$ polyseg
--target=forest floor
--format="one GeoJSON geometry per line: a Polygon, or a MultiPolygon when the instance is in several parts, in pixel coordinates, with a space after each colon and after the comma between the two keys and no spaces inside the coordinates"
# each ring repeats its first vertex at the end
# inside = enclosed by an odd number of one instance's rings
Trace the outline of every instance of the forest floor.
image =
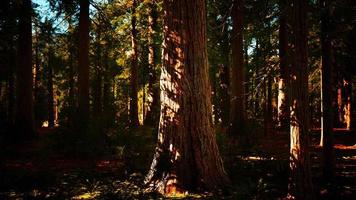
{"type": "MultiPolygon", "coordinates": [[[[156,194],[146,193],[143,184],[144,176],[148,169],[152,158],[155,143],[154,130],[150,128],[144,127],[132,133],[122,133],[103,143],[94,140],[94,145],[87,141],[76,140],[73,135],[65,130],[44,128],[39,129],[39,138],[31,142],[14,144],[0,143],[0,199],[162,199],[163,197],[156,194]],[[101,144],[106,144],[104,149],[101,144]]],[[[288,180],[288,135],[283,133],[277,133],[268,137],[264,137],[257,143],[248,148],[229,148],[221,144],[221,150],[225,161],[225,165],[233,183],[232,191],[227,194],[214,194],[209,193],[189,194],[185,198],[192,199],[283,199],[286,195],[288,180]]],[[[319,199],[356,199],[356,133],[344,130],[334,130],[337,163],[337,172],[335,182],[331,185],[325,184],[321,178],[320,158],[321,150],[318,146],[318,134],[317,129],[313,135],[311,149],[313,180],[319,199]]],[[[228,141],[222,134],[218,134],[217,138],[220,144],[228,141]]]]}

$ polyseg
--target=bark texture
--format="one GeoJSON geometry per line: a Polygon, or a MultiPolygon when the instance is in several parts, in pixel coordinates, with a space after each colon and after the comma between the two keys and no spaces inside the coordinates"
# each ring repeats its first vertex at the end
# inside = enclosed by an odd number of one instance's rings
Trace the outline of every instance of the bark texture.
{"type": "Polygon", "coordinates": [[[291,107],[290,120],[290,176],[288,188],[289,195],[297,199],[315,199],[311,176],[309,152],[308,147],[309,143],[308,116],[307,112],[308,104],[308,85],[307,62],[307,29],[306,20],[307,0],[292,0],[290,5],[291,5],[293,36],[292,34],[293,54],[293,62],[290,73],[291,78],[290,85],[290,97],[289,99],[291,107]]]}
{"type": "Polygon", "coordinates": [[[191,1],[185,0],[176,1],[164,0],[163,4],[164,12],[164,22],[163,63],[160,80],[160,89],[161,107],[157,146],[151,167],[145,181],[151,189],[166,194],[190,190],[207,189],[212,190],[226,185],[228,181],[218,149],[213,128],[212,115],[211,95],[209,81],[206,44],[206,13],[204,0],[195,0],[191,1]]]}

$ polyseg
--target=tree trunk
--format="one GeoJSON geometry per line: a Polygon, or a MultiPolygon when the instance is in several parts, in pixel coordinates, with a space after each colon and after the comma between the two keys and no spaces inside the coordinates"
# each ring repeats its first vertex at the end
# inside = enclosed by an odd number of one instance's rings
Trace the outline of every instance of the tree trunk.
{"type": "Polygon", "coordinates": [[[93,109],[95,116],[96,119],[99,119],[101,117],[102,109],[102,60],[101,49],[102,49],[100,44],[101,38],[101,30],[100,32],[101,27],[98,27],[97,35],[96,57],[96,77],[94,90],[93,101],[93,109]]]}
{"type": "Polygon", "coordinates": [[[331,13],[330,12],[330,0],[320,0],[321,18],[321,38],[322,58],[321,81],[321,103],[322,101],[321,110],[321,137],[320,144],[323,148],[323,174],[325,180],[330,180],[334,177],[335,171],[335,157],[333,147],[333,121],[332,98],[332,88],[333,83],[332,68],[332,43],[330,33],[331,29],[330,24],[331,13]]]}
{"type": "Polygon", "coordinates": [[[346,129],[349,130],[351,129],[351,118],[352,112],[351,108],[352,96],[352,78],[347,75],[349,77],[345,77],[344,83],[345,93],[345,98],[344,113],[344,117],[346,129]]]}
{"type": "Polygon", "coordinates": [[[308,118],[307,110],[308,106],[308,95],[307,48],[307,27],[306,23],[307,15],[306,17],[307,1],[305,0],[292,0],[292,23],[293,33],[292,37],[293,51],[293,62],[290,73],[291,80],[290,83],[290,94],[289,101],[291,106],[290,121],[290,175],[288,189],[289,195],[297,199],[315,199],[311,176],[310,162],[308,145],[309,141],[308,118]]]}
{"type": "Polygon", "coordinates": [[[219,76],[219,83],[220,87],[218,87],[220,91],[221,105],[219,105],[221,110],[221,115],[222,125],[225,129],[227,127],[229,123],[230,107],[230,96],[229,92],[230,84],[230,66],[229,55],[228,57],[230,50],[229,33],[225,28],[223,31],[222,38],[223,36],[222,43],[223,55],[225,55],[225,58],[224,58],[219,70],[220,71],[219,76]]]}
{"type": "Polygon", "coordinates": [[[137,0],[133,0],[132,10],[131,29],[132,54],[131,55],[131,83],[130,104],[130,126],[133,128],[138,127],[139,123],[138,116],[138,96],[137,98],[138,90],[138,56],[137,37],[136,22],[137,20],[135,14],[136,14],[137,0]]]}
{"type": "Polygon", "coordinates": [[[32,88],[33,84],[32,63],[32,32],[31,17],[32,9],[31,0],[23,0],[20,4],[19,32],[19,38],[18,55],[21,55],[21,59],[18,60],[18,64],[16,82],[17,95],[16,102],[16,117],[15,126],[17,130],[18,137],[22,139],[27,139],[35,137],[34,121],[33,100],[33,95],[32,88]]]}
{"type": "Polygon", "coordinates": [[[287,92],[288,87],[286,87],[289,82],[289,70],[287,60],[288,60],[287,55],[288,48],[287,21],[287,14],[286,1],[282,0],[279,0],[280,13],[280,17],[279,22],[280,23],[279,30],[279,51],[280,65],[279,63],[280,71],[280,77],[278,87],[278,125],[282,130],[287,131],[289,126],[289,121],[290,112],[287,98],[288,90],[287,92]]]}
{"type": "MultiPolygon", "coordinates": [[[[265,92],[265,115],[264,120],[265,126],[264,128],[265,132],[265,136],[271,136],[272,130],[272,108],[272,78],[271,74],[268,74],[267,77],[268,78],[264,81],[268,84],[264,86],[265,92]]],[[[266,72],[269,73],[271,72],[266,72]]]]}
{"type": "MultiPolygon", "coordinates": [[[[15,117],[15,84],[14,69],[13,71],[14,66],[11,66],[9,69],[8,80],[8,84],[7,88],[8,92],[8,111],[7,109],[8,115],[8,121],[9,125],[13,126],[14,125],[15,117]]],[[[10,53],[11,57],[10,60],[13,61],[15,61],[14,54],[16,53],[12,52],[10,53]]],[[[15,62],[12,62],[13,65],[16,65],[15,62]]]]}
{"type": "Polygon", "coordinates": [[[211,190],[223,187],[229,182],[224,170],[215,137],[212,120],[211,94],[207,59],[206,38],[206,13],[204,0],[184,1],[176,1],[164,0],[163,4],[164,14],[164,22],[163,63],[160,81],[161,95],[161,111],[158,135],[158,142],[151,167],[145,181],[151,189],[167,195],[188,190],[206,189],[211,190]]]}
{"type": "Polygon", "coordinates": [[[50,127],[54,127],[54,100],[53,83],[53,62],[52,60],[54,55],[53,54],[52,49],[53,48],[49,47],[48,58],[48,68],[47,81],[48,99],[48,126],[50,127]]]}
{"type": "Polygon", "coordinates": [[[230,125],[230,130],[229,131],[231,135],[236,135],[238,131],[242,131],[245,120],[245,107],[244,98],[245,100],[244,93],[244,73],[243,40],[243,0],[235,0],[234,2],[232,14],[233,23],[232,44],[231,43],[232,49],[232,68],[231,99],[230,125]]]}
{"type": "Polygon", "coordinates": [[[73,60],[74,62],[73,56],[74,58],[74,52],[73,48],[70,48],[69,57],[69,79],[68,104],[69,109],[68,122],[68,126],[72,128],[74,127],[74,108],[76,108],[74,96],[74,92],[75,90],[74,86],[75,82],[74,75],[74,67],[73,60]]]}
{"type": "Polygon", "coordinates": [[[80,123],[79,126],[80,132],[85,132],[88,124],[90,111],[89,113],[89,22],[89,0],[80,0],[80,4],[79,27],[79,45],[78,68],[78,104],[79,118],[78,122],[80,123]]]}

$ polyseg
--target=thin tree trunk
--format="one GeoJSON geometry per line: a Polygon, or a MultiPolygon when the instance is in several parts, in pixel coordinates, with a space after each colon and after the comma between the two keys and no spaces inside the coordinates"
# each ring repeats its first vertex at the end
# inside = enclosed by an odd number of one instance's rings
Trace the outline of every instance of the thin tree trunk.
{"type": "Polygon", "coordinates": [[[102,50],[100,43],[101,38],[101,34],[100,27],[98,27],[97,39],[96,56],[96,77],[94,93],[93,105],[94,109],[93,108],[96,119],[97,119],[101,117],[102,109],[102,61],[101,48],[102,50]]]}
{"type": "Polygon", "coordinates": [[[229,131],[231,135],[236,135],[238,131],[243,130],[243,126],[245,121],[245,114],[244,91],[244,73],[243,40],[243,0],[235,0],[232,14],[233,24],[232,45],[231,43],[232,51],[232,68],[231,99],[230,125],[230,129],[229,131]]]}
{"type": "Polygon", "coordinates": [[[74,96],[74,86],[75,82],[74,77],[74,71],[73,56],[74,58],[73,51],[74,53],[73,49],[70,49],[69,60],[69,81],[68,102],[70,116],[69,114],[68,119],[68,125],[69,127],[73,127],[74,125],[74,108],[76,108],[74,96]]]}
{"type": "Polygon", "coordinates": [[[138,90],[138,56],[137,37],[136,22],[137,20],[135,14],[136,14],[137,0],[132,0],[133,2],[132,8],[131,31],[132,52],[131,57],[131,83],[130,104],[130,126],[134,128],[134,127],[138,127],[139,123],[138,116],[138,96],[137,98],[138,90]]]}
{"type": "Polygon", "coordinates": [[[334,176],[335,172],[335,157],[333,147],[333,121],[332,98],[332,88],[333,83],[332,68],[332,51],[330,31],[331,31],[330,22],[331,13],[330,12],[330,0],[320,0],[321,18],[321,43],[322,53],[321,86],[322,89],[321,94],[321,103],[322,101],[321,110],[322,115],[321,124],[321,139],[320,144],[323,148],[323,175],[325,180],[332,180],[334,176]]]}
{"type": "Polygon", "coordinates": [[[280,65],[279,63],[280,69],[280,77],[278,87],[278,125],[282,130],[287,131],[289,126],[289,121],[290,112],[288,103],[287,98],[288,90],[287,92],[288,87],[286,87],[289,82],[289,70],[287,60],[288,60],[287,55],[288,47],[287,24],[287,14],[286,1],[282,0],[279,0],[280,13],[280,17],[279,22],[280,23],[279,30],[279,51],[280,65]]]}
{"type": "MultiPolygon", "coordinates": [[[[8,78],[8,89],[7,87],[8,93],[8,122],[10,126],[14,125],[15,121],[15,80],[13,67],[10,67],[8,78]]],[[[15,60],[13,57],[11,57],[13,61],[15,60]]],[[[14,55],[14,52],[12,52],[12,56],[14,55]]],[[[16,64],[14,63],[13,63],[14,65],[16,64]]]]}
{"type": "Polygon", "coordinates": [[[50,127],[54,127],[54,100],[53,83],[53,62],[52,60],[54,55],[53,54],[52,49],[53,48],[49,47],[48,60],[48,68],[47,81],[48,99],[48,126],[50,127]]]}
{"type": "MultiPolygon", "coordinates": [[[[265,81],[267,85],[266,84],[264,88],[265,90],[265,106],[264,104],[265,110],[265,119],[264,117],[265,124],[265,128],[264,126],[265,132],[265,136],[270,136],[270,135],[272,132],[272,94],[272,78],[271,74],[267,74],[267,79],[265,81]]],[[[269,73],[271,72],[267,72],[269,73]]]]}
{"type": "Polygon", "coordinates": [[[90,116],[89,107],[89,22],[89,0],[80,0],[79,28],[79,45],[78,68],[78,104],[79,110],[78,108],[79,114],[79,128],[81,133],[85,132],[87,127],[90,116]]]}
{"type": "Polygon", "coordinates": [[[150,170],[146,178],[146,182],[151,188],[164,194],[176,193],[186,190],[207,189],[211,190],[225,186],[228,181],[220,156],[214,133],[212,117],[211,92],[210,88],[206,44],[206,13],[204,0],[186,1],[176,1],[164,0],[163,4],[164,12],[164,23],[163,63],[160,81],[161,95],[161,111],[157,147],[150,170]]]}
{"type": "MultiPolygon", "coordinates": [[[[247,110],[249,109],[249,105],[248,96],[247,94],[249,94],[250,90],[248,82],[249,80],[248,67],[249,63],[248,46],[247,41],[246,44],[244,46],[244,97],[245,109],[247,110]]],[[[247,120],[247,115],[246,118],[247,120]]]]}
{"type": "Polygon", "coordinates": [[[20,6],[19,31],[19,38],[18,55],[21,55],[21,59],[17,60],[19,61],[17,68],[16,87],[17,92],[16,99],[16,118],[15,125],[19,138],[23,139],[27,139],[35,137],[34,121],[33,98],[32,85],[33,87],[32,60],[32,32],[31,17],[32,9],[31,0],[23,0],[20,6]]]}
{"type": "Polygon", "coordinates": [[[347,77],[344,82],[345,92],[345,98],[344,113],[345,125],[347,130],[350,130],[351,128],[351,123],[352,119],[351,115],[352,111],[351,107],[352,108],[351,104],[352,100],[352,81],[351,77],[347,77]]]}
{"type": "Polygon", "coordinates": [[[297,199],[315,199],[311,175],[309,152],[309,133],[307,107],[308,109],[308,84],[307,59],[308,61],[307,52],[307,27],[306,23],[307,15],[307,0],[292,0],[292,26],[293,30],[292,41],[294,49],[293,55],[294,61],[291,68],[290,75],[292,77],[290,83],[290,94],[289,101],[291,106],[290,121],[290,175],[288,189],[289,195],[297,199]]]}
{"type": "Polygon", "coordinates": [[[223,62],[221,67],[222,67],[220,75],[220,79],[221,101],[221,112],[222,126],[227,127],[229,123],[230,109],[230,96],[229,92],[230,84],[230,62],[229,57],[230,51],[229,32],[225,29],[224,28],[222,43],[223,47],[224,55],[226,55],[223,62]]]}

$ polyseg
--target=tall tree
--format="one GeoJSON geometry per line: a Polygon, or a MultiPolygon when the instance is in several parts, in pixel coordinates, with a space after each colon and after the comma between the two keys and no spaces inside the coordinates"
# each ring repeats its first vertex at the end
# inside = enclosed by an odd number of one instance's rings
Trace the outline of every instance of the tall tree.
{"type": "Polygon", "coordinates": [[[148,60],[149,64],[149,80],[148,93],[150,101],[150,106],[149,104],[146,120],[147,123],[153,125],[158,125],[159,115],[159,88],[157,70],[158,47],[157,44],[158,37],[157,15],[157,11],[156,0],[152,0],[148,5],[150,10],[148,23],[149,22],[148,34],[149,56],[148,60]]]}
{"type": "Polygon", "coordinates": [[[130,82],[131,80],[130,101],[130,123],[131,127],[136,127],[139,125],[138,114],[138,96],[137,98],[138,92],[138,55],[137,32],[136,25],[137,21],[136,14],[137,0],[132,0],[132,6],[131,10],[132,14],[131,21],[131,42],[132,46],[131,61],[131,77],[130,82]]]}
{"type": "Polygon", "coordinates": [[[320,144],[323,148],[323,166],[324,178],[328,180],[332,179],[334,175],[335,163],[335,157],[333,149],[333,137],[332,132],[333,126],[332,87],[333,83],[332,66],[332,53],[330,21],[331,21],[331,13],[330,0],[320,0],[321,18],[321,38],[322,60],[321,72],[322,76],[321,81],[322,88],[321,95],[321,112],[322,116],[321,123],[321,137],[320,144]]]}
{"type": "Polygon", "coordinates": [[[209,82],[206,42],[206,13],[204,0],[184,1],[163,0],[164,17],[163,63],[160,80],[161,96],[161,113],[158,134],[158,141],[150,170],[145,181],[152,189],[164,194],[185,190],[204,189],[213,189],[224,186],[228,181],[219,152],[215,137],[212,120],[211,92],[209,82]]]}
{"type": "Polygon", "coordinates": [[[289,80],[289,75],[287,57],[288,45],[287,22],[287,9],[285,0],[279,0],[279,7],[280,11],[279,22],[279,57],[280,61],[279,65],[280,69],[280,77],[278,87],[278,126],[283,130],[287,130],[289,123],[289,117],[290,113],[289,112],[288,100],[287,93],[288,95],[287,87],[289,80]]]}
{"type": "Polygon", "coordinates": [[[307,26],[306,22],[307,16],[307,0],[292,0],[290,5],[292,16],[291,22],[293,31],[292,37],[293,55],[293,63],[290,70],[290,94],[289,101],[291,106],[290,119],[290,176],[288,188],[289,195],[297,199],[315,199],[311,176],[310,162],[308,146],[309,140],[307,107],[308,109],[308,85],[307,62],[308,58],[307,53],[307,26]]]}
{"type": "MultiPolygon", "coordinates": [[[[47,79],[48,100],[48,126],[50,127],[54,127],[55,114],[54,113],[54,101],[53,82],[53,63],[54,56],[52,47],[49,47],[48,54],[48,64],[47,79]]],[[[50,43],[49,45],[51,45],[50,43]]]]}
{"type": "Polygon", "coordinates": [[[243,0],[234,0],[232,13],[233,27],[231,43],[232,53],[232,58],[231,91],[231,101],[230,124],[230,128],[229,132],[232,134],[236,134],[237,130],[241,130],[244,124],[245,118],[245,106],[244,99],[245,101],[244,92],[244,59],[243,52],[244,54],[243,43],[243,0]]]}
{"type": "Polygon", "coordinates": [[[15,126],[17,130],[18,137],[27,139],[35,136],[34,121],[33,99],[32,88],[33,84],[32,63],[32,30],[31,17],[32,9],[31,0],[20,0],[19,33],[19,38],[18,55],[21,55],[21,59],[18,59],[18,63],[16,77],[16,86],[17,92],[16,97],[16,111],[15,126]]]}
{"type": "Polygon", "coordinates": [[[79,130],[84,132],[89,120],[89,60],[89,22],[90,24],[89,17],[89,0],[80,0],[79,29],[79,44],[78,67],[78,94],[79,120],[80,123],[79,126],[81,130],[79,130]]]}

